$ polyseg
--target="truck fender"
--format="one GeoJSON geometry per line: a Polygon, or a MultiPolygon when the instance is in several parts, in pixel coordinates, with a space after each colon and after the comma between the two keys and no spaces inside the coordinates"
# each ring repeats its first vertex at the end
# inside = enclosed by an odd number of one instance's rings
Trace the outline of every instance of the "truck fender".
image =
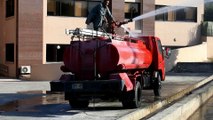
{"type": "Polygon", "coordinates": [[[126,88],[127,89],[125,90],[130,91],[134,89],[133,84],[128,75],[126,74],[128,73],[120,73],[116,74],[113,74],[109,77],[112,79],[118,79],[122,80],[122,90],[123,90],[125,86],[126,88]]]}

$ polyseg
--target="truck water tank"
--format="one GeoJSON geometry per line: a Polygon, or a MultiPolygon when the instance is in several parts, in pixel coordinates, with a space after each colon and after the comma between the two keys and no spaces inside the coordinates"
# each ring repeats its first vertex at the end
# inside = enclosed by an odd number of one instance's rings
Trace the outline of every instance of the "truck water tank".
{"type": "Polygon", "coordinates": [[[64,63],[66,68],[71,72],[75,74],[78,78],[83,79],[94,79],[94,71],[96,70],[97,73],[102,74],[108,74],[109,72],[113,72],[125,70],[131,70],[148,68],[150,65],[152,61],[152,57],[151,53],[146,47],[143,43],[142,41],[131,42],[129,41],[124,41],[112,40],[109,42],[102,40],[91,40],[89,41],[80,41],[72,43],[65,51],[64,54],[64,63]]]}

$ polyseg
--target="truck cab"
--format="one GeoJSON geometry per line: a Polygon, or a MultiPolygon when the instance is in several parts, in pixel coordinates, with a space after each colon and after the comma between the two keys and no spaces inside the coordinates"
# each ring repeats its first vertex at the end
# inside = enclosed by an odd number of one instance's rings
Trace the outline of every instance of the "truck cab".
{"type": "Polygon", "coordinates": [[[151,52],[153,57],[153,61],[150,67],[151,67],[152,70],[157,70],[161,75],[161,79],[164,80],[165,80],[165,66],[164,55],[161,42],[159,38],[158,37],[150,36],[141,36],[143,37],[139,37],[143,39],[145,44],[146,44],[147,50],[148,48],[151,52]]]}

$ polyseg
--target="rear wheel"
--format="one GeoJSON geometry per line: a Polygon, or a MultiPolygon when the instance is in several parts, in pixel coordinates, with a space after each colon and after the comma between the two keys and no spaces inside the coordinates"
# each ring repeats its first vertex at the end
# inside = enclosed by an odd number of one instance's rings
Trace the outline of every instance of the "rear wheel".
{"type": "Polygon", "coordinates": [[[89,100],[78,100],[73,99],[69,100],[69,103],[71,108],[87,108],[89,104],[89,100]]]}
{"type": "Polygon", "coordinates": [[[127,92],[125,92],[123,96],[122,103],[124,108],[137,108],[141,106],[142,89],[141,86],[140,82],[136,82],[135,90],[127,92]]]}
{"type": "Polygon", "coordinates": [[[157,73],[157,77],[155,79],[154,77],[153,83],[153,87],[154,95],[157,96],[161,96],[161,88],[162,84],[161,81],[161,77],[159,73],[157,73]]]}

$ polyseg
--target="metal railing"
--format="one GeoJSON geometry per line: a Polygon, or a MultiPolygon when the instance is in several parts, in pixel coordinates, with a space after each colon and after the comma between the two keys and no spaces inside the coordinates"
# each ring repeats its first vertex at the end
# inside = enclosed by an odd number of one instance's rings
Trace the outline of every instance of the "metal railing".
{"type": "Polygon", "coordinates": [[[85,29],[77,28],[75,30],[71,29],[65,29],[65,34],[70,35],[71,35],[71,41],[77,40],[82,41],[88,40],[92,38],[99,37],[108,37],[110,39],[119,40],[123,40],[123,38],[119,36],[111,34],[111,33],[102,32],[94,30],[89,29],[85,29]],[[78,39],[75,39],[76,38],[78,39]]]}
{"type": "Polygon", "coordinates": [[[0,64],[0,75],[8,76],[9,71],[9,67],[3,64],[0,64]]]}

